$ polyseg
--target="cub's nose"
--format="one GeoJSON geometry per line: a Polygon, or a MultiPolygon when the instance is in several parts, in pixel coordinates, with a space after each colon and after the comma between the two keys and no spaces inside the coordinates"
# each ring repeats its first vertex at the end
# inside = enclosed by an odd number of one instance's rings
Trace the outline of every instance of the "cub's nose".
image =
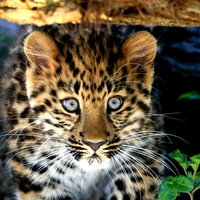
{"type": "Polygon", "coordinates": [[[99,142],[96,143],[85,140],[82,141],[89,146],[91,146],[89,147],[95,151],[97,151],[100,147],[101,146],[107,142],[107,140],[106,140],[99,142]]]}

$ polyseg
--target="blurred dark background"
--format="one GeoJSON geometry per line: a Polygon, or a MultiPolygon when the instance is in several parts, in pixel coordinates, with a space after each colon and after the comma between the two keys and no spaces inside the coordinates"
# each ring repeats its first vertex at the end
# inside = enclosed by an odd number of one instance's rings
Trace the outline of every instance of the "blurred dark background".
{"type": "MultiPolygon", "coordinates": [[[[157,89],[160,91],[162,110],[163,115],[164,113],[165,125],[165,131],[169,136],[170,139],[166,140],[167,154],[179,148],[182,153],[192,156],[200,153],[200,27],[189,28],[167,27],[158,27],[128,26],[126,29],[125,34],[139,30],[147,30],[153,34],[158,40],[158,54],[156,58],[155,64],[157,72],[156,74],[158,83],[157,89]]],[[[0,68],[2,63],[8,53],[8,49],[13,42],[19,28],[18,24],[13,24],[3,20],[0,20],[0,68]]],[[[5,165],[4,158],[5,148],[1,147],[0,176],[0,182],[2,182],[0,189],[0,200],[8,200],[12,198],[8,196],[10,190],[4,189],[10,184],[7,180],[7,176],[4,165],[5,165]]],[[[182,200],[189,200],[188,195],[182,195],[177,199],[182,200]]],[[[198,192],[195,196],[195,200],[200,199],[200,193],[198,192]]]]}

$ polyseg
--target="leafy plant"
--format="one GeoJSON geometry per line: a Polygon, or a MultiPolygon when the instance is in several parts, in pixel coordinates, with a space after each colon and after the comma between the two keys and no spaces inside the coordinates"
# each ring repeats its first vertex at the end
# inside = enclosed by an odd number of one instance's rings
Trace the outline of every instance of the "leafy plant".
{"type": "Polygon", "coordinates": [[[181,193],[187,193],[190,197],[191,200],[195,199],[194,198],[194,194],[199,188],[200,190],[200,172],[197,172],[198,169],[200,164],[200,154],[195,155],[191,157],[189,160],[187,155],[181,153],[180,150],[176,150],[168,155],[170,156],[170,157],[178,162],[179,165],[183,168],[185,175],[181,175],[173,177],[174,176],[170,176],[165,179],[159,187],[158,196],[158,200],[175,200],[177,196],[181,193]]]}
{"type": "Polygon", "coordinates": [[[200,100],[200,94],[196,91],[191,91],[187,93],[185,93],[180,95],[177,100],[190,99],[196,100],[200,100]]]}
{"type": "Polygon", "coordinates": [[[6,57],[8,53],[8,49],[9,47],[13,42],[14,37],[13,36],[12,34],[9,34],[9,32],[7,32],[4,30],[0,28],[0,66],[3,62],[3,61],[6,57]]]}

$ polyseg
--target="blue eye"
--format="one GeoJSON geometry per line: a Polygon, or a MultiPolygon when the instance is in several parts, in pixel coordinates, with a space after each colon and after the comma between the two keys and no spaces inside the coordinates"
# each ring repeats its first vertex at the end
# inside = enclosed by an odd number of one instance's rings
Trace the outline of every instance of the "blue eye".
{"type": "Polygon", "coordinates": [[[117,97],[113,97],[108,100],[107,105],[108,110],[112,111],[116,111],[120,109],[122,106],[124,101],[121,97],[115,96],[117,97]]]}
{"type": "Polygon", "coordinates": [[[77,100],[73,98],[69,99],[66,99],[62,101],[62,105],[65,110],[69,112],[77,112],[79,109],[79,104],[77,100]]]}

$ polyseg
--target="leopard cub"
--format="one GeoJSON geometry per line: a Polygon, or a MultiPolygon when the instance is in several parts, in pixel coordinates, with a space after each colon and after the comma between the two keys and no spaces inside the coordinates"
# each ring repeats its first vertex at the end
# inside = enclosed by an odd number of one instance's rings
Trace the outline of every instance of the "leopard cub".
{"type": "Polygon", "coordinates": [[[3,91],[4,113],[9,151],[10,166],[13,176],[17,200],[29,200],[33,199],[56,200],[155,200],[160,177],[164,163],[161,149],[162,137],[162,118],[157,115],[157,101],[153,85],[154,77],[154,67],[153,62],[156,55],[156,39],[149,33],[145,31],[138,32],[123,40],[103,30],[96,31],[83,25],[63,24],[65,25],[49,25],[41,27],[31,26],[25,26],[24,30],[11,50],[9,57],[5,62],[2,79],[3,91]]]}

